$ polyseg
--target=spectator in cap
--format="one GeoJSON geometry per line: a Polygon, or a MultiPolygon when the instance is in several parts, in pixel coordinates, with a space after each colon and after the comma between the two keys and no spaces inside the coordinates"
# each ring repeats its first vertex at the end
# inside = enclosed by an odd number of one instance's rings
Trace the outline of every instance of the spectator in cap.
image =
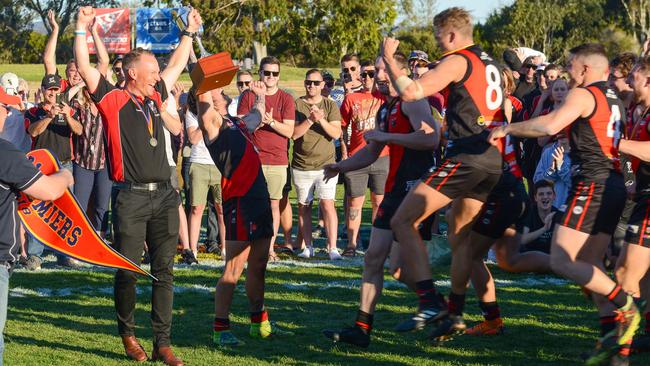
{"type": "Polygon", "coordinates": [[[513,94],[515,97],[522,101],[526,99],[530,93],[532,93],[538,89],[538,86],[535,77],[535,73],[537,69],[538,65],[533,61],[535,61],[533,56],[529,56],[523,61],[522,66],[519,70],[520,77],[518,85],[513,94]]]}
{"type": "Polygon", "coordinates": [[[7,114],[3,124],[0,124],[0,138],[4,139],[10,142],[20,150],[27,153],[31,147],[31,139],[25,130],[24,119],[24,104],[18,93],[19,83],[19,79],[14,73],[5,73],[0,78],[0,85],[3,89],[3,94],[12,98],[6,99],[14,102],[10,105],[5,105],[5,109],[7,114]]]}
{"type": "Polygon", "coordinates": [[[411,78],[415,80],[419,78],[422,74],[426,73],[429,69],[428,67],[429,61],[428,55],[423,51],[415,50],[410,53],[408,61],[409,69],[411,73],[411,78]]]}

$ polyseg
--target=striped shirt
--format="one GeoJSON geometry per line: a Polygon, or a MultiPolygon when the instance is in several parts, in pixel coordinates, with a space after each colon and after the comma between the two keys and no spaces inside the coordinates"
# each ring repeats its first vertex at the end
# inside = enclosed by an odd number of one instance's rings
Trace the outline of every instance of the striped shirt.
{"type": "Polygon", "coordinates": [[[97,110],[94,115],[90,104],[83,106],[76,101],[74,107],[79,112],[79,121],[83,127],[83,131],[81,135],[76,136],[75,141],[75,163],[85,169],[92,170],[102,170],[105,166],[105,154],[104,131],[101,116],[97,110]]]}

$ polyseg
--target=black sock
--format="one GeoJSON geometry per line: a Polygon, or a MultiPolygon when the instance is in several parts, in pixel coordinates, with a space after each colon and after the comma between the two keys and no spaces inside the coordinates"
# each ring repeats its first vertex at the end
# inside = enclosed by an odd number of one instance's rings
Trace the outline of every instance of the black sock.
{"type": "Polygon", "coordinates": [[[616,285],[614,289],[607,295],[607,297],[612,303],[616,305],[617,308],[621,308],[625,306],[627,304],[628,298],[628,294],[623,291],[620,285],[616,285]]]}
{"type": "Polygon", "coordinates": [[[448,300],[448,309],[450,314],[462,316],[464,308],[465,302],[465,294],[457,294],[453,292],[450,292],[448,300]]]}
{"type": "Polygon", "coordinates": [[[616,320],[616,316],[603,316],[599,318],[600,326],[600,336],[602,337],[616,328],[617,324],[616,320]]]}
{"type": "Polygon", "coordinates": [[[490,321],[490,320],[494,320],[500,318],[500,309],[497,302],[495,301],[493,302],[479,302],[479,307],[482,311],[485,320],[490,321]]]}
{"type": "Polygon", "coordinates": [[[434,307],[437,303],[437,293],[432,279],[427,280],[416,282],[416,293],[419,299],[420,309],[434,307]]]}
{"type": "Polygon", "coordinates": [[[367,334],[371,334],[370,333],[372,329],[372,325],[374,316],[375,315],[367,313],[361,310],[358,310],[357,316],[356,320],[355,325],[367,334]]]}

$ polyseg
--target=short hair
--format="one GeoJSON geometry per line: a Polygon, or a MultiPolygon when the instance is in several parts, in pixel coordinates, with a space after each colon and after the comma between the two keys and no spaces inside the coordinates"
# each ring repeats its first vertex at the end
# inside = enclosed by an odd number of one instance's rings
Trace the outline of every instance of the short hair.
{"type": "Polygon", "coordinates": [[[547,188],[551,188],[552,191],[555,192],[554,187],[554,183],[550,181],[542,179],[543,180],[537,181],[539,182],[534,183],[533,190],[533,194],[536,195],[539,189],[549,187],[547,188]]]}
{"type": "Polygon", "coordinates": [[[467,36],[471,36],[473,31],[472,18],[469,12],[463,8],[459,7],[451,7],[439,13],[434,17],[433,22],[434,28],[439,29],[444,29],[449,27],[467,36]]]}
{"type": "Polygon", "coordinates": [[[315,68],[311,68],[313,69],[310,69],[306,72],[305,77],[306,79],[309,75],[317,73],[322,76],[322,74],[320,70],[315,68]]]}
{"type": "Polygon", "coordinates": [[[637,56],[633,53],[629,52],[625,52],[617,55],[610,63],[611,71],[617,70],[621,72],[622,76],[625,77],[629,74],[637,60],[637,56]]]}
{"type": "Polygon", "coordinates": [[[354,61],[355,61],[359,62],[359,58],[357,54],[353,53],[348,53],[350,54],[346,54],[341,58],[340,63],[341,64],[345,62],[354,61]]]}
{"type": "Polygon", "coordinates": [[[407,56],[403,53],[399,51],[395,52],[395,53],[393,57],[396,62],[400,68],[401,69],[408,69],[408,60],[407,56]]]}
{"type": "Polygon", "coordinates": [[[560,65],[553,63],[549,63],[551,64],[546,65],[544,69],[544,75],[546,75],[546,72],[551,71],[558,71],[558,73],[560,73],[562,72],[562,68],[560,65]]]}
{"type": "Polygon", "coordinates": [[[125,75],[128,75],[128,70],[133,68],[134,64],[139,60],[142,55],[147,55],[155,57],[154,53],[148,50],[139,47],[135,49],[124,55],[122,62],[122,66],[125,75]]]}
{"type": "Polygon", "coordinates": [[[365,59],[360,62],[360,67],[364,67],[373,66],[374,68],[374,63],[373,61],[368,59],[365,59]]]}
{"type": "Polygon", "coordinates": [[[644,73],[646,75],[650,75],[650,55],[648,56],[642,57],[638,59],[637,63],[639,66],[639,71],[644,73]]]}
{"type": "Polygon", "coordinates": [[[236,77],[237,78],[241,77],[239,76],[247,75],[252,77],[252,75],[250,71],[245,70],[241,70],[237,72],[236,77]]]}
{"type": "Polygon", "coordinates": [[[273,56],[267,56],[263,58],[262,58],[260,62],[259,71],[263,70],[264,66],[267,65],[277,65],[278,67],[278,71],[280,68],[280,63],[279,59],[273,56]]]}
{"type": "Polygon", "coordinates": [[[72,59],[69,59],[66,64],[66,71],[70,66],[70,65],[74,64],[76,67],[76,61],[73,57],[72,59]]]}
{"type": "Polygon", "coordinates": [[[605,48],[602,44],[598,43],[587,43],[574,47],[568,51],[569,53],[577,57],[601,56],[607,59],[607,54],[605,48]]]}

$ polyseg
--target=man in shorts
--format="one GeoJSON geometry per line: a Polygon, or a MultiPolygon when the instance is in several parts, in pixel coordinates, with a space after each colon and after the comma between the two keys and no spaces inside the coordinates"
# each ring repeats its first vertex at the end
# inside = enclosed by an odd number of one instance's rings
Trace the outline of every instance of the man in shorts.
{"type": "Polygon", "coordinates": [[[266,338],[279,332],[269,321],[268,314],[264,307],[265,272],[268,259],[270,241],[273,236],[272,216],[269,196],[258,152],[253,142],[252,132],[263,124],[262,117],[265,112],[265,87],[263,82],[255,81],[250,84],[250,92],[254,94],[253,107],[244,118],[230,117],[217,111],[213,105],[213,98],[222,98],[219,90],[204,93],[198,96],[199,106],[199,123],[206,145],[215,164],[222,174],[222,189],[224,213],[226,221],[226,261],[224,271],[216,287],[215,298],[215,312],[213,340],[217,346],[235,346],[242,343],[230,332],[229,312],[235,287],[247,262],[246,293],[249,300],[251,324],[249,334],[255,338],[266,338]]]}
{"type": "MultiPolygon", "coordinates": [[[[485,141],[488,134],[487,126],[493,122],[501,122],[505,119],[502,108],[504,95],[502,90],[501,73],[495,61],[474,43],[472,35],[472,18],[465,9],[454,7],[437,14],[434,19],[435,35],[439,45],[445,53],[438,65],[417,80],[412,80],[396,66],[392,56],[400,42],[392,38],[385,38],[382,47],[382,55],[391,78],[403,101],[413,101],[428,97],[444,89],[447,106],[446,114],[448,139],[445,162],[423,176],[421,181],[409,193],[391,221],[391,226],[398,240],[409,255],[404,257],[404,267],[411,271],[415,282],[415,291],[419,299],[418,311],[413,317],[397,326],[397,331],[408,331],[420,328],[446,315],[447,307],[438,294],[434,285],[424,243],[416,229],[421,222],[437,211],[451,203],[451,208],[448,213],[449,223],[448,237],[451,245],[467,241],[472,225],[488,196],[500,178],[502,170],[502,158],[499,150],[485,141]]],[[[463,261],[461,268],[471,262],[471,257],[453,254],[453,261],[463,261]]],[[[453,302],[463,296],[453,292],[449,295],[453,302]]]]}
{"type": "MultiPolygon", "coordinates": [[[[423,100],[407,103],[400,100],[386,72],[385,64],[381,58],[376,58],[376,79],[378,91],[386,97],[386,101],[378,111],[375,130],[367,131],[364,137],[369,143],[352,157],[335,164],[324,167],[328,178],[334,177],[338,174],[360,169],[370,165],[378,159],[385,146],[389,148],[390,168],[385,190],[386,194],[380,206],[371,231],[369,246],[365,254],[359,308],[354,326],[337,330],[324,330],[325,336],[337,342],[342,342],[364,347],[369,345],[376,303],[383,289],[384,263],[390,254],[390,272],[398,279],[411,287],[415,286],[407,270],[401,267],[402,260],[411,254],[402,255],[401,243],[397,244],[390,228],[390,220],[408,192],[418,181],[419,177],[426,172],[433,163],[431,151],[436,148],[440,137],[440,126],[435,122],[427,101],[423,100]]],[[[408,67],[407,58],[402,54],[398,53],[393,56],[401,71],[406,72],[408,67]]],[[[423,236],[431,235],[432,218],[423,222],[420,228],[423,236]]]]}
{"type": "Polygon", "coordinates": [[[551,266],[553,271],[575,282],[591,292],[601,318],[617,315],[616,321],[601,329],[602,335],[595,350],[587,360],[587,365],[599,365],[610,360],[621,348],[629,346],[639,325],[640,315],[632,297],[627,293],[604,272],[603,259],[624,207],[627,194],[620,166],[618,146],[623,130],[622,119],[625,115],[625,108],[615,92],[607,86],[609,66],[607,56],[603,46],[599,44],[583,44],[570,50],[566,69],[570,75],[572,88],[566,97],[564,104],[550,113],[527,121],[500,127],[492,131],[488,141],[494,142],[508,135],[531,138],[554,135],[567,127],[571,145],[571,160],[574,165],[573,185],[558,220],[551,246],[551,266]]]}

